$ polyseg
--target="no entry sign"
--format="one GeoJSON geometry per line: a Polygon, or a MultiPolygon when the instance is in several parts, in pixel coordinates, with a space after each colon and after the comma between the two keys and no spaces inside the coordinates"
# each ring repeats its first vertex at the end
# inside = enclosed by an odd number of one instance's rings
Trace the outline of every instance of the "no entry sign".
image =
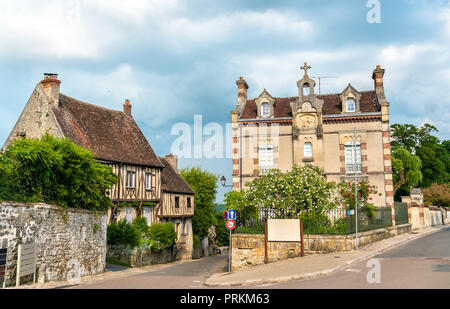
{"type": "Polygon", "coordinates": [[[226,227],[231,230],[235,228],[235,222],[232,220],[228,220],[226,223],[226,227]]]}

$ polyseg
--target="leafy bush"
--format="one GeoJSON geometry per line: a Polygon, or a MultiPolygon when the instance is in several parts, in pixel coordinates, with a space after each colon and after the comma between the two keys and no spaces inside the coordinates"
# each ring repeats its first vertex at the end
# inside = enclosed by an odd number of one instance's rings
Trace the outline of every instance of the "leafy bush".
{"type": "Polygon", "coordinates": [[[0,200],[10,200],[20,202],[43,202],[57,205],[65,208],[70,207],[104,211],[111,207],[112,203],[108,195],[109,189],[118,181],[118,177],[113,172],[111,168],[96,161],[92,153],[88,150],[75,144],[68,139],[59,139],[47,134],[40,139],[21,139],[11,143],[4,153],[0,153],[0,200]]]}
{"type": "Polygon", "coordinates": [[[143,217],[136,217],[132,222],[132,226],[140,232],[141,237],[148,237],[149,235],[149,227],[147,224],[147,220],[143,217]]]}
{"type": "Polygon", "coordinates": [[[430,187],[422,189],[424,195],[425,203],[435,206],[450,207],[450,184],[444,184],[440,185],[435,183],[433,183],[430,187]]]}
{"type": "Polygon", "coordinates": [[[132,224],[128,223],[123,219],[116,223],[111,223],[107,228],[107,243],[110,245],[116,245],[120,244],[123,245],[138,246],[141,238],[139,230],[135,228],[132,224]]]}
{"type": "Polygon", "coordinates": [[[194,234],[193,239],[193,248],[196,249],[200,247],[201,243],[200,237],[199,236],[194,234]]]}
{"type": "Polygon", "coordinates": [[[177,233],[173,224],[174,223],[168,222],[170,223],[156,223],[151,225],[149,229],[149,238],[160,243],[163,248],[173,247],[172,246],[176,244],[177,237],[177,233]]]}

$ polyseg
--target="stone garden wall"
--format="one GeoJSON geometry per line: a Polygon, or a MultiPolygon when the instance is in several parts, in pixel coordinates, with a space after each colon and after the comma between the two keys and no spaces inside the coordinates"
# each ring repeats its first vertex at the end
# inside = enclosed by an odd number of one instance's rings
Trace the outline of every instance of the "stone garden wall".
{"type": "MultiPolygon", "coordinates": [[[[232,270],[235,271],[250,266],[264,264],[265,252],[265,238],[264,234],[232,234],[232,270]]],[[[304,235],[305,254],[315,253],[319,252],[324,253],[352,250],[356,248],[356,239],[354,233],[349,235],[304,235]]],[[[272,262],[301,256],[301,246],[299,242],[287,242],[276,241],[268,243],[268,263],[272,262]]],[[[410,232],[411,230],[411,224],[405,224],[396,226],[358,233],[359,245],[360,247],[380,240],[410,232]]]]}
{"type": "Polygon", "coordinates": [[[129,267],[137,267],[150,265],[157,264],[163,264],[171,262],[176,260],[174,253],[172,249],[164,249],[157,252],[152,252],[150,248],[136,247],[132,248],[128,246],[115,245],[113,246],[108,246],[107,253],[107,258],[111,263],[118,264],[122,264],[129,267]]]}
{"type": "Polygon", "coordinates": [[[71,209],[63,210],[58,207],[41,203],[33,204],[27,204],[11,202],[0,202],[0,239],[7,239],[8,243],[7,278],[7,285],[13,285],[15,281],[18,245],[36,242],[37,252],[38,282],[57,281],[62,281],[81,276],[103,273],[106,265],[106,248],[107,216],[103,213],[79,209],[71,209]]]}

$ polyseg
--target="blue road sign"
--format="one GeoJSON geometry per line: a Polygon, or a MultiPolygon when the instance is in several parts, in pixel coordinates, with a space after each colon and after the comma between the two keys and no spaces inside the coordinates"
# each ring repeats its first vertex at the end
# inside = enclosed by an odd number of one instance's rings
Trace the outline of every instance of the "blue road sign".
{"type": "Polygon", "coordinates": [[[228,220],[228,211],[224,211],[224,219],[227,220],[228,220]]]}
{"type": "Polygon", "coordinates": [[[236,220],[236,211],[233,209],[229,209],[228,212],[228,220],[236,220]]]}

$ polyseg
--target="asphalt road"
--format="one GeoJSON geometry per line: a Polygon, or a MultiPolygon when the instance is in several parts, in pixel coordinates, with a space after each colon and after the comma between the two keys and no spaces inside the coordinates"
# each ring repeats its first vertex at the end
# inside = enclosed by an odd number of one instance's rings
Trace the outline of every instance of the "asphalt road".
{"type": "Polygon", "coordinates": [[[355,264],[328,276],[314,279],[293,281],[284,283],[260,285],[252,288],[315,289],[433,289],[450,289],[450,226],[441,231],[417,239],[385,252],[367,261],[355,264]],[[379,273],[375,271],[379,262],[379,273]]]}
{"type": "Polygon", "coordinates": [[[175,265],[168,265],[164,268],[131,276],[104,281],[92,284],[83,285],[72,287],[76,289],[194,289],[203,288],[202,283],[216,272],[226,272],[228,267],[228,251],[225,251],[222,255],[212,256],[175,265]]]}

